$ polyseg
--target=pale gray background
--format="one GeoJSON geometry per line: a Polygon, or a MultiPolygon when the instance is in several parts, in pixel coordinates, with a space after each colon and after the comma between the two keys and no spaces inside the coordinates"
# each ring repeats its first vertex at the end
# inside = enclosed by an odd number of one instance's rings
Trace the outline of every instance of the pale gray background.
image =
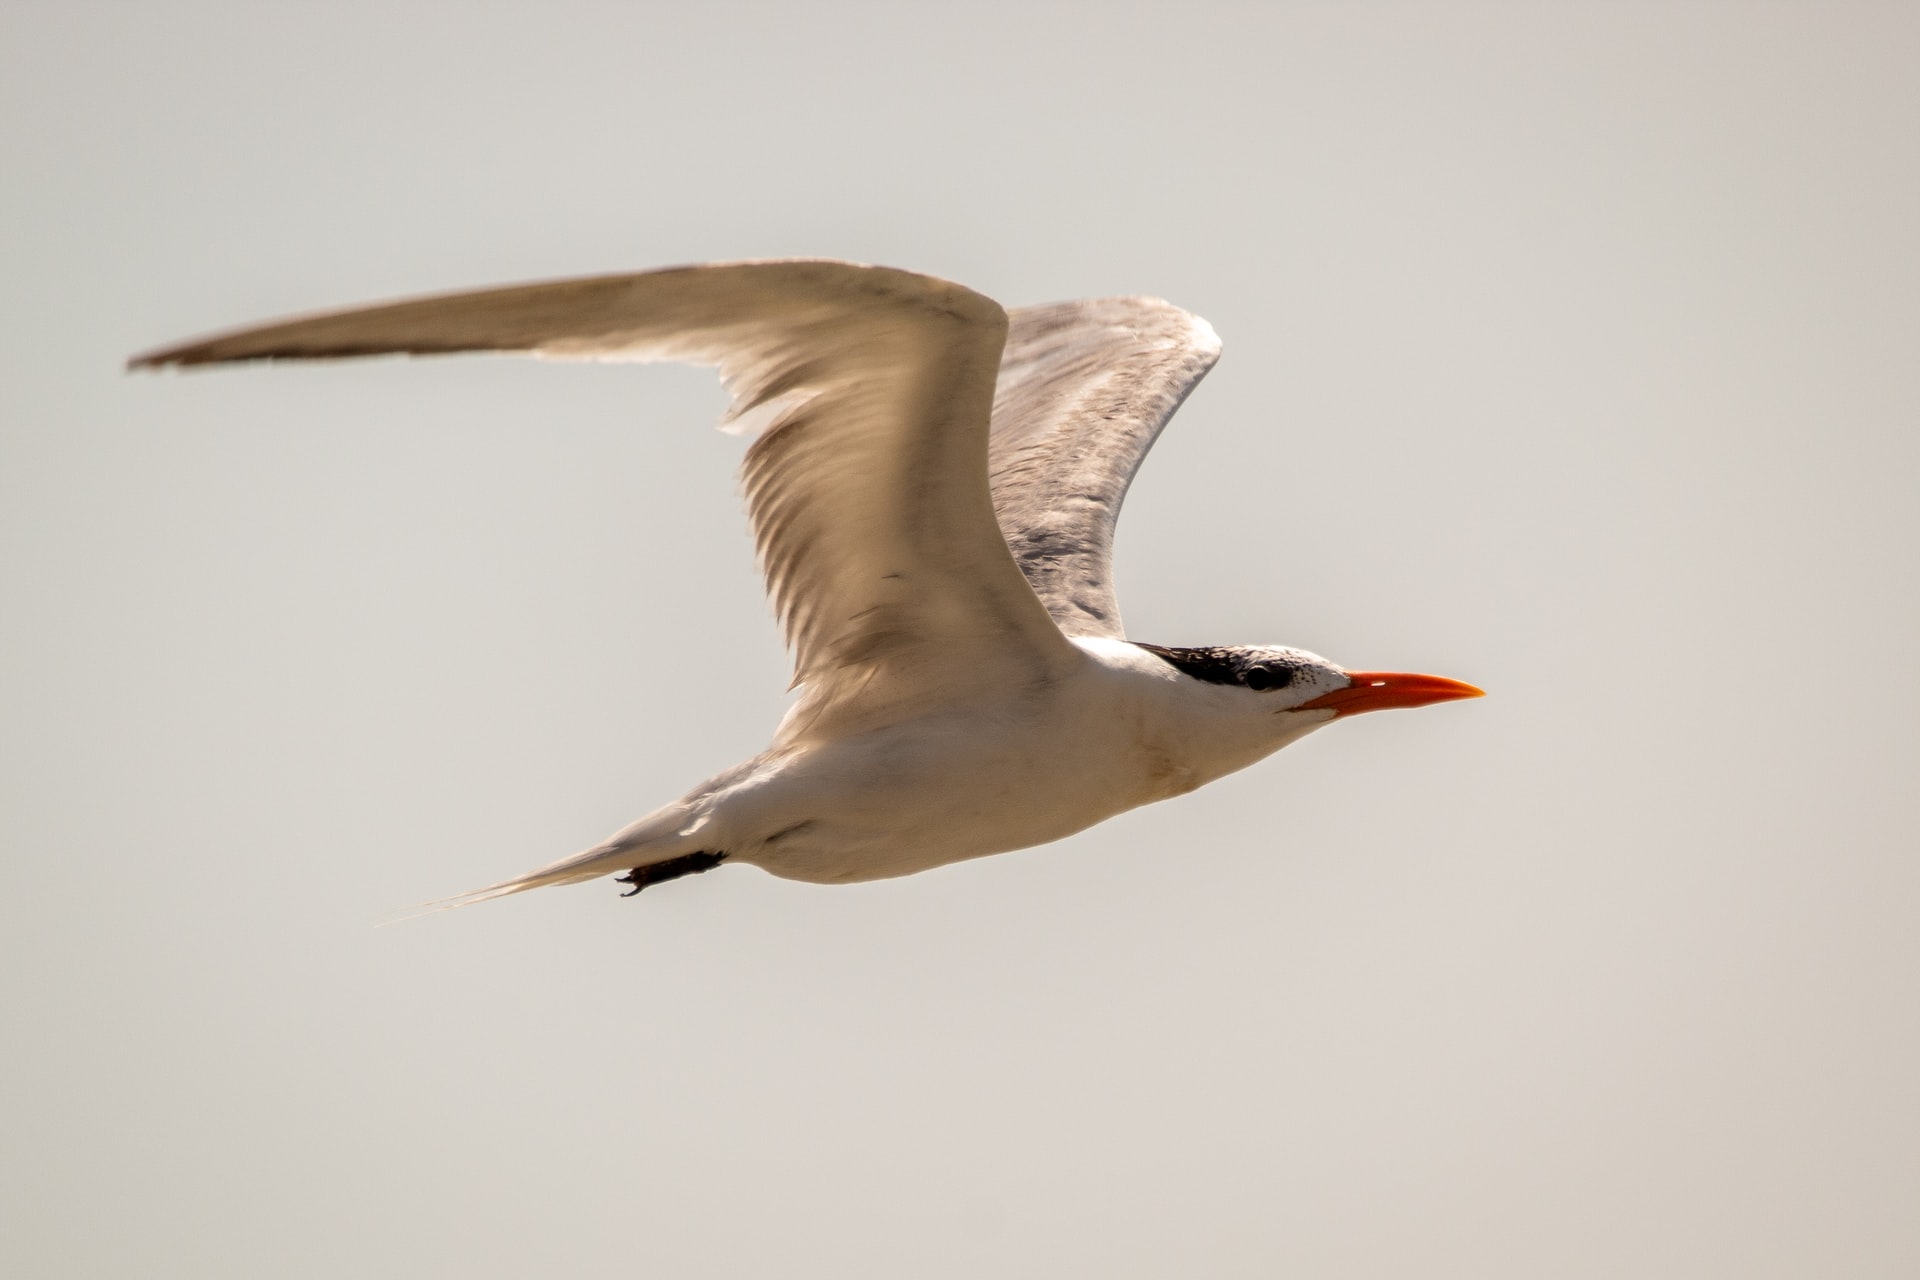
{"type": "Polygon", "coordinates": [[[0,11],[4,164],[5,1106],[2,1269],[15,1275],[1904,1277],[1920,1273],[1920,849],[1916,778],[1920,285],[1920,24],[1913,5],[514,6],[10,5],[0,11]],[[1046,848],[867,887],[820,890],[735,868],[622,903],[604,882],[379,930],[377,915],[567,854],[761,744],[780,711],[786,664],[760,597],[708,374],[481,359],[123,377],[128,353],[223,325],[414,292],[728,257],[838,255],[938,272],[1015,304],[1113,292],[1162,294],[1212,319],[1228,353],[1151,458],[1121,527],[1121,588],[1134,635],[1167,643],[1289,641],[1352,665],[1438,671],[1484,684],[1486,701],[1342,724],[1244,775],[1046,848]]]}

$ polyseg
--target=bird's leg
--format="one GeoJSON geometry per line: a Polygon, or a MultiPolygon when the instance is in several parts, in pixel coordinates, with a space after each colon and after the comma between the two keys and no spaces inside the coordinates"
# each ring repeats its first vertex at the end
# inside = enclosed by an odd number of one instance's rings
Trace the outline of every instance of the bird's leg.
{"type": "Polygon", "coordinates": [[[629,884],[633,887],[620,896],[631,897],[650,885],[713,869],[725,860],[727,854],[702,851],[679,856],[656,863],[632,868],[626,876],[616,877],[616,882],[629,884]]]}

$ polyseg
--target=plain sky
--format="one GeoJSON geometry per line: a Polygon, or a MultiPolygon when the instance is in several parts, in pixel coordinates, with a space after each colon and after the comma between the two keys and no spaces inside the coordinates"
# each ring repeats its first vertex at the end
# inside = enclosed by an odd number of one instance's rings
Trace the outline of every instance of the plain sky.
{"type": "Polygon", "coordinates": [[[36,4],[0,7],[4,403],[0,514],[5,842],[0,1270],[15,1276],[1310,1277],[1911,1277],[1920,1271],[1920,79],[1912,4],[36,4]],[[1211,319],[1227,351],[1145,466],[1120,529],[1120,583],[1132,635],[1165,644],[1295,643],[1356,667],[1438,671],[1484,685],[1489,699],[1335,726],[1242,775],[1048,847],[871,885],[825,890],[731,868],[622,901],[606,881],[377,929],[382,913],[518,872],[584,846],[762,744],[783,706],[785,659],[761,598],[709,374],[480,358],[124,376],[129,353],[231,324],[422,291],[790,253],[876,261],[955,278],[1013,305],[1112,293],[1162,295],[1211,319]]]}

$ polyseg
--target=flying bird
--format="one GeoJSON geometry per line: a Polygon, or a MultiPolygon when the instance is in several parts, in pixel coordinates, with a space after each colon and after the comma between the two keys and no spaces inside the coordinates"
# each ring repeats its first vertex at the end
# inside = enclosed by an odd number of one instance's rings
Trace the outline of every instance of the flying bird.
{"type": "Polygon", "coordinates": [[[1012,309],[954,283],[905,271],[819,259],[705,265],[451,294],[347,310],[230,332],[136,357],[129,367],[502,350],[566,359],[684,362],[717,367],[732,399],[721,426],[751,435],[740,477],[768,592],[792,655],[798,696],[767,748],[576,855],[446,901],[453,906],[619,872],[628,892],[733,862],[796,880],[838,884],[897,876],[1057,840],[1132,808],[1182,794],[1251,764],[1337,718],[1481,695],[1472,685],[1430,675],[1353,671],[1298,648],[1255,646],[1163,647],[1126,638],[1111,579],[1112,535],[1128,485],[1161,429],[1218,358],[1221,344],[1206,321],[1156,298],[1107,298],[1012,309]]]}

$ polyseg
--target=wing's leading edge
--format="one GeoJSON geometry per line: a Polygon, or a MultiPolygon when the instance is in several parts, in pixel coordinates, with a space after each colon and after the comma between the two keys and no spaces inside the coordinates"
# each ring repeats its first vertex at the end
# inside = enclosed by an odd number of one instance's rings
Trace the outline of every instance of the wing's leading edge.
{"type": "MultiPolygon", "coordinates": [[[[1047,680],[1074,659],[1070,647],[1008,554],[987,484],[989,420],[1008,317],[995,302],[958,285],[904,271],[827,261],[797,260],[709,265],[445,295],[308,317],[221,335],[137,357],[134,366],[472,351],[517,351],[561,358],[682,362],[717,366],[733,400],[726,421],[758,433],[743,462],[742,480],[768,589],[808,695],[783,736],[800,736],[858,689],[862,719],[917,713],[931,701],[955,701],[986,684],[1047,680]]],[[[1043,351],[1045,333],[1036,319],[1020,349],[1030,362],[1043,351]]],[[[1013,489],[1016,513],[1043,495],[1030,481],[1013,489]]],[[[1022,405],[1034,397],[1034,380],[1016,375],[1014,393],[1022,405]]]]}

